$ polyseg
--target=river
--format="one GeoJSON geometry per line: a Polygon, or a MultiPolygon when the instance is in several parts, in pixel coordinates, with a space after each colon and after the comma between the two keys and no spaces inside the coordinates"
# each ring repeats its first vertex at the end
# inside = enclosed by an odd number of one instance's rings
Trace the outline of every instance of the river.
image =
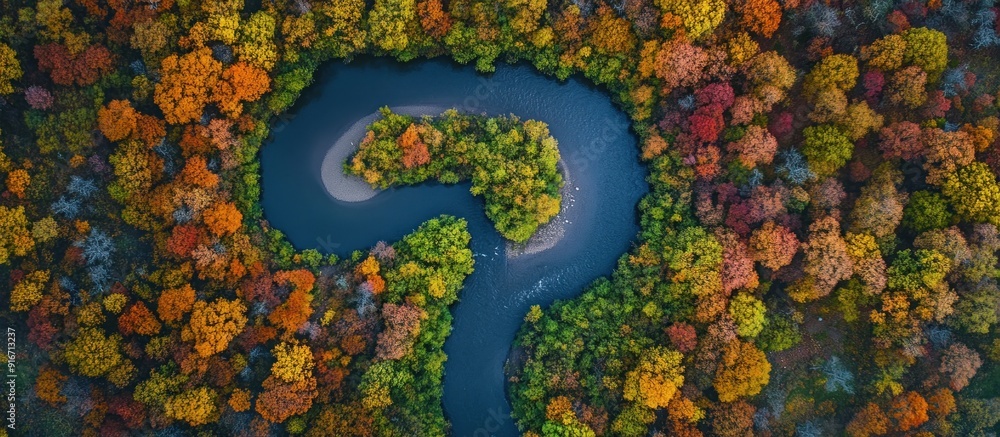
{"type": "Polygon", "coordinates": [[[444,408],[455,436],[518,435],[505,392],[503,365],[514,337],[529,306],[577,296],[593,279],[610,274],[618,258],[629,248],[638,231],[636,203],[648,190],[645,168],[639,162],[636,138],[630,131],[628,117],[613,105],[607,93],[576,77],[562,83],[525,65],[498,65],[495,74],[481,75],[470,66],[461,66],[442,59],[401,64],[389,59],[360,59],[348,64],[335,63],[325,66],[288,115],[272,125],[272,138],[262,150],[262,202],[265,218],[299,249],[313,248],[345,256],[355,249],[367,249],[379,240],[396,241],[426,220],[446,213],[468,220],[476,271],[467,278],[458,303],[452,306],[453,330],[445,345],[444,408]],[[564,236],[550,250],[508,258],[504,241],[484,214],[482,200],[469,194],[469,184],[449,185],[431,184],[387,190],[364,202],[343,202],[330,197],[321,178],[321,163],[331,144],[355,122],[385,106],[453,107],[469,113],[508,114],[545,121],[559,144],[569,181],[565,210],[557,220],[563,220],[564,236]]]}

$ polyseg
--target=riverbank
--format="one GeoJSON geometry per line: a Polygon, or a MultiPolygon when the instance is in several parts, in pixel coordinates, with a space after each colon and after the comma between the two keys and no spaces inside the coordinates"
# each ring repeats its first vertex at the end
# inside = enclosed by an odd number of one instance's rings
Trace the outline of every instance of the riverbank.
{"type": "MultiPolygon", "coordinates": [[[[372,187],[362,179],[345,174],[343,170],[343,164],[357,149],[366,132],[366,127],[382,115],[377,111],[354,122],[330,147],[321,164],[321,175],[324,186],[328,194],[335,199],[344,202],[363,202],[376,196],[381,191],[372,187]]],[[[448,108],[438,106],[424,105],[391,107],[392,111],[400,114],[419,117],[424,115],[437,116],[448,108]]]]}

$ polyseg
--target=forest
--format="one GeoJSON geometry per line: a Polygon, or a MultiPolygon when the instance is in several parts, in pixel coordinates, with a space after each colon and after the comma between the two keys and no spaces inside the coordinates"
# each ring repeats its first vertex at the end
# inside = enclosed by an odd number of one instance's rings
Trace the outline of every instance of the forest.
{"type": "MultiPolygon", "coordinates": [[[[526,436],[648,436],[843,435],[985,436],[995,434],[1000,416],[1000,269],[1000,129],[999,12],[991,0],[273,0],[0,0],[0,298],[6,301],[0,317],[16,334],[17,425],[4,435],[179,435],[436,436],[450,433],[441,390],[451,306],[474,265],[465,222],[448,216],[430,220],[399,241],[341,255],[296,249],[264,219],[260,204],[259,155],[277,118],[291,110],[322,64],[384,55],[402,62],[442,55],[487,74],[500,62],[527,63],[556,80],[582,76],[608,93],[631,119],[639,154],[649,170],[649,193],[639,204],[641,231],[614,271],[574,297],[527,313],[507,364],[513,418],[526,436]]],[[[378,186],[469,179],[500,232],[519,241],[558,210],[558,153],[543,124],[506,117],[448,113],[419,119],[389,114],[371,126],[370,144],[346,168],[378,186]],[[523,169],[538,179],[510,181],[494,166],[523,169]],[[536,150],[529,156],[511,156],[512,147],[536,150]]]]}
{"type": "Polygon", "coordinates": [[[557,169],[559,158],[557,142],[549,133],[546,123],[533,120],[522,122],[515,116],[486,117],[460,114],[454,109],[446,111],[439,117],[416,120],[412,117],[393,113],[385,106],[381,111],[381,118],[369,125],[356,153],[344,164],[345,172],[361,177],[376,188],[384,188],[406,184],[417,184],[432,179],[448,184],[471,180],[471,192],[484,198],[486,215],[493,221],[498,232],[511,241],[522,243],[532,236],[540,225],[547,223],[560,211],[562,176],[557,169]]]}

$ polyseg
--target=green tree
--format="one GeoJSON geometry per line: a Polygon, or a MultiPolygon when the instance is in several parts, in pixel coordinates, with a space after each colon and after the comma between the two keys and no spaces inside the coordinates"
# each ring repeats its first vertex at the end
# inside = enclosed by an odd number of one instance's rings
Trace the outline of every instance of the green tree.
{"type": "Polygon", "coordinates": [[[942,192],[952,207],[961,219],[973,222],[990,223],[996,226],[1000,226],[1000,187],[997,183],[996,177],[985,163],[975,162],[967,166],[960,168],[957,172],[947,175],[942,185],[942,192]]]}
{"type": "Polygon", "coordinates": [[[945,34],[937,30],[921,27],[906,30],[902,35],[906,42],[906,48],[904,52],[904,62],[910,65],[918,66],[927,72],[930,81],[935,82],[940,78],[947,66],[948,60],[948,48],[945,34]]]}
{"type": "Polygon", "coordinates": [[[831,124],[806,127],[803,132],[804,140],[802,151],[807,160],[810,170],[821,177],[832,175],[845,165],[852,156],[854,149],[854,143],[839,129],[831,124]]]}
{"type": "Polygon", "coordinates": [[[17,58],[16,53],[11,47],[3,43],[0,43],[0,95],[9,94],[15,92],[11,82],[20,78],[23,74],[20,63],[17,58]]]}
{"type": "Polygon", "coordinates": [[[737,325],[737,332],[739,336],[748,339],[753,339],[764,329],[766,317],[766,310],[764,303],[749,293],[739,293],[730,302],[728,312],[737,325]]]}
{"type": "Polygon", "coordinates": [[[930,191],[917,191],[912,193],[904,209],[902,225],[905,227],[919,233],[934,229],[943,229],[951,224],[953,214],[949,211],[947,202],[939,193],[930,191]]]}

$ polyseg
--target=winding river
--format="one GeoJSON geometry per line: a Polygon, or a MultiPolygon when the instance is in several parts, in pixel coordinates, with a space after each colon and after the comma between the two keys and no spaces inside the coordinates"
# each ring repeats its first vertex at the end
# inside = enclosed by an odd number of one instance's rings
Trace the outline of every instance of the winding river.
{"type": "Polygon", "coordinates": [[[298,249],[314,248],[344,256],[356,249],[367,249],[379,240],[396,241],[428,219],[447,213],[468,220],[476,271],[466,280],[459,302],[452,307],[453,330],[444,347],[448,357],[444,382],[444,407],[455,436],[518,435],[505,392],[503,364],[515,335],[529,306],[577,296],[593,279],[610,274],[619,256],[627,250],[638,231],[635,205],[648,188],[628,118],[613,105],[606,93],[574,77],[563,84],[524,65],[498,65],[496,74],[480,75],[470,66],[460,66],[445,60],[420,61],[403,64],[383,59],[361,59],[348,64],[326,65],[290,114],[272,127],[272,139],[262,150],[263,209],[269,224],[283,231],[298,249]],[[470,113],[509,114],[547,122],[558,143],[569,179],[561,221],[561,233],[553,233],[553,247],[534,253],[508,255],[505,243],[483,213],[483,202],[468,192],[469,184],[448,186],[433,184],[386,190],[365,201],[347,202],[334,199],[324,187],[321,165],[332,143],[359,120],[384,107],[454,107],[470,113]]]}

